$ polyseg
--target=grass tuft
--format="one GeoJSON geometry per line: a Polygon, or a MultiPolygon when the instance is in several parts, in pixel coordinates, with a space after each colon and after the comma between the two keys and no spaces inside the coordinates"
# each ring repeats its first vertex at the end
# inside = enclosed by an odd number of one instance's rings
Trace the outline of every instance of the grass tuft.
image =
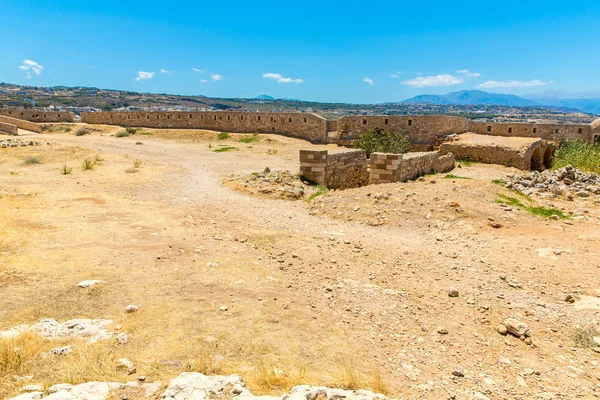
{"type": "Polygon", "coordinates": [[[82,136],[91,134],[91,133],[88,129],[84,128],[81,128],[74,132],[75,137],[76,136],[82,136]]]}
{"type": "Polygon", "coordinates": [[[278,153],[278,149],[273,148],[269,148],[267,151],[268,156],[269,155],[273,155],[278,153]]]}
{"type": "Polygon", "coordinates": [[[72,170],[72,168],[67,166],[66,164],[62,167],[61,172],[61,174],[66,175],[71,174],[72,170]]]}
{"type": "Polygon", "coordinates": [[[448,174],[444,176],[443,179],[464,179],[469,180],[473,178],[468,177],[458,176],[453,174],[448,174]]]}
{"type": "Polygon", "coordinates": [[[259,134],[255,133],[249,136],[245,136],[239,139],[239,142],[248,144],[251,143],[257,142],[259,139],[258,135],[259,134]]]}
{"type": "Polygon", "coordinates": [[[455,160],[456,162],[461,164],[467,167],[468,167],[472,166],[475,162],[471,160],[462,158],[460,158],[455,160]]]}
{"type": "Polygon", "coordinates": [[[35,157],[31,156],[33,157],[28,157],[23,161],[24,165],[30,165],[41,164],[41,162],[39,158],[37,157],[35,157]]]}
{"type": "Polygon", "coordinates": [[[600,332],[594,327],[589,327],[585,328],[577,327],[575,330],[573,337],[576,346],[586,348],[598,347],[598,344],[594,342],[593,338],[596,336],[600,336],[600,332]]]}
{"type": "Polygon", "coordinates": [[[555,215],[562,219],[567,219],[570,217],[562,211],[558,209],[545,207],[546,206],[529,206],[524,204],[518,199],[502,194],[498,194],[499,198],[494,202],[499,203],[504,203],[510,206],[518,207],[532,214],[545,218],[549,218],[555,215]]]}
{"type": "Polygon", "coordinates": [[[564,143],[557,149],[554,155],[553,165],[553,169],[561,168],[570,165],[585,172],[593,172],[600,173],[600,143],[598,143],[591,145],[581,141],[574,141],[572,142],[564,143]]]}
{"type": "Polygon", "coordinates": [[[235,147],[231,146],[226,146],[222,147],[212,150],[214,152],[219,153],[226,152],[235,151],[239,150],[235,147]]]}
{"type": "Polygon", "coordinates": [[[83,160],[82,165],[82,170],[85,171],[92,170],[95,168],[96,164],[95,160],[90,158],[87,158],[83,160]]]}
{"type": "Polygon", "coordinates": [[[315,185],[315,187],[317,190],[317,191],[309,196],[306,201],[309,202],[311,201],[317,197],[325,194],[329,192],[329,190],[327,187],[320,185],[315,185]]]}
{"type": "Polygon", "coordinates": [[[497,185],[504,187],[507,183],[507,181],[503,179],[493,179],[491,182],[497,185]]]}
{"type": "Polygon", "coordinates": [[[136,159],[135,161],[134,159],[133,166],[135,168],[140,168],[142,166],[143,162],[142,160],[136,159]]]}
{"type": "Polygon", "coordinates": [[[222,132],[218,134],[217,139],[220,140],[225,140],[229,138],[230,137],[229,133],[225,132],[222,132]]]}
{"type": "Polygon", "coordinates": [[[115,134],[115,137],[119,138],[123,137],[127,137],[130,136],[130,133],[126,131],[120,131],[115,134]]]}

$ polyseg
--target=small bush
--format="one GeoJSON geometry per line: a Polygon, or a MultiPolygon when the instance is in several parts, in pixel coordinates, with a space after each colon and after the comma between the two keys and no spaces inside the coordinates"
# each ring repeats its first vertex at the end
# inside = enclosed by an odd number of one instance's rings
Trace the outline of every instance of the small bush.
{"type": "Polygon", "coordinates": [[[380,128],[375,128],[368,131],[361,135],[356,142],[354,147],[365,150],[368,158],[370,154],[376,152],[397,154],[406,153],[410,148],[410,142],[403,134],[386,131],[380,128]]]}
{"type": "Polygon", "coordinates": [[[456,159],[455,161],[460,164],[465,166],[468,167],[472,166],[475,162],[471,160],[467,159],[456,159]]]}
{"type": "Polygon", "coordinates": [[[329,189],[327,187],[320,185],[315,185],[315,187],[317,190],[316,192],[310,195],[306,201],[309,202],[316,198],[317,197],[325,194],[328,193],[329,189]]]}
{"type": "Polygon", "coordinates": [[[593,172],[600,173],[600,143],[598,143],[591,145],[581,141],[574,141],[562,144],[555,152],[553,162],[553,169],[556,169],[564,167],[570,164],[574,167],[586,172],[593,172]]]}
{"type": "Polygon", "coordinates": [[[130,136],[130,133],[126,131],[120,131],[115,134],[115,137],[119,138],[123,137],[127,137],[130,136]]]}
{"type": "Polygon", "coordinates": [[[104,160],[100,155],[95,155],[94,159],[93,160],[95,165],[102,165],[102,164],[104,160]]]}
{"type": "Polygon", "coordinates": [[[81,128],[76,131],[75,131],[74,135],[77,136],[82,136],[91,134],[91,132],[87,129],[85,128],[81,128]]]}
{"type": "Polygon", "coordinates": [[[269,148],[267,151],[268,156],[269,155],[273,155],[278,153],[278,149],[273,148],[269,148]]]}
{"type": "Polygon", "coordinates": [[[36,157],[27,157],[24,161],[24,165],[30,165],[41,164],[41,161],[36,157]]]}
{"type": "Polygon", "coordinates": [[[89,170],[93,170],[96,165],[96,163],[93,159],[89,158],[86,158],[82,163],[82,170],[85,171],[89,170]]]}
{"type": "Polygon", "coordinates": [[[239,142],[246,143],[251,143],[255,142],[259,140],[258,134],[256,133],[253,134],[249,136],[245,136],[239,139],[239,142]]]}
{"type": "Polygon", "coordinates": [[[225,132],[222,132],[218,134],[217,139],[220,140],[225,140],[229,138],[230,137],[229,133],[225,132]]]}
{"type": "Polygon", "coordinates": [[[70,127],[66,127],[64,131],[67,133],[71,132],[72,130],[72,128],[70,127]]]}
{"type": "Polygon", "coordinates": [[[213,152],[221,153],[222,152],[226,152],[235,151],[239,150],[235,147],[231,146],[226,146],[215,149],[214,148],[213,152]]]}
{"type": "Polygon", "coordinates": [[[72,168],[67,166],[66,164],[62,167],[61,172],[64,176],[65,175],[71,174],[72,170],[72,168]]]}
{"type": "Polygon", "coordinates": [[[139,168],[141,167],[143,163],[142,160],[137,159],[135,160],[134,160],[133,164],[134,168],[139,168]]]}
{"type": "Polygon", "coordinates": [[[493,179],[491,182],[497,185],[504,187],[507,183],[507,181],[503,179],[493,179]]]}
{"type": "Polygon", "coordinates": [[[130,127],[126,127],[125,130],[128,134],[132,135],[137,134],[135,133],[139,130],[138,129],[130,127]]]}

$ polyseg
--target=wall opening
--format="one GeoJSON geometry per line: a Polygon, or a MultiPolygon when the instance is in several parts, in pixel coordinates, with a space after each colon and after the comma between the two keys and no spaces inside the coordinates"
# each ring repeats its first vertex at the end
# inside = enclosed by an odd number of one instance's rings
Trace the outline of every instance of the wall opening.
{"type": "Polygon", "coordinates": [[[513,128],[511,127],[508,128],[508,133],[512,133],[513,132],[513,128]]]}
{"type": "Polygon", "coordinates": [[[384,124],[387,125],[389,124],[389,119],[386,118],[384,121],[384,124]]]}
{"type": "Polygon", "coordinates": [[[536,147],[534,151],[531,159],[530,168],[533,172],[533,170],[541,172],[546,168],[544,168],[543,157],[540,147],[536,147]]]}
{"type": "Polygon", "coordinates": [[[487,128],[487,132],[492,132],[492,126],[489,126],[488,124],[487,128]]]}
{"type": "Polygon", "coordinates": [[[306,119],[308,118],[304,118],[303,121],[305,123],[307,123],[308,120],[306,119]]]}
{"type": "Polygon", "coordinates": [[[290,123],[292,123],[292,118],[289,118],[288,121],[290,123]]]}
{"type": "Polygon", "coordinates": [[[362,125],[367,125],[367,119],[364,119],[363,117],[362,121],[362,125]]]}
{"type": "Polygon", "coordinates": [[[544,152],[543,161],[544,167],[549,170],[552,166],[553,157],[554,153],[554,147],[552,146],[548,146],[544,152]]]}
{"type": "Polygon", "coordinates": [[[559,129],[556,129],[555,132],[555,134],[559,134],[559,129]]]}
{"type": "Polygon", "coordinates": [[[229,114],[227,117],[227,120],[231,120],[231,116],[229,114]]]}
{"type": "Polygon", "coordinates": [[[217,120],[217,116],[215,114],[213,117],[215,121],[217,120]]]}
{"type": "Polygon", "coordinates": [[[259,121],[261,121],[261,116],[257,116],[257,121],[261,122],[259,121]]]}
{"type": "Polygon", "coordinates": [[[147,115],[147,120],[151,119],[150,118],[150,115],[147,115]]]}
{"type": "Polygon", "coordinates": [[[409,119],[408,122],[408,126],[412,126],[412,124],[413,120],[411,119],[409,119]]]}
{"type": "Polygon", "coordinates": [[[583,129],[581,128],[579,128],[577,132],[578,134],[582,134],[583,133],[583,129]]]}
{"type": "Polygon", "coordinates": [[[537,132],[537,128],[534,127],[533,129],[533,133],[536,134],[537,132]]]}

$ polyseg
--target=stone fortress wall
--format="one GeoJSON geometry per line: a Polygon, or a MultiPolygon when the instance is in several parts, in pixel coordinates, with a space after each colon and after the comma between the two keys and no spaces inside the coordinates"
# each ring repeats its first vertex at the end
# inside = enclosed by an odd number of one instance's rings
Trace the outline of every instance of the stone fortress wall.
{"type": "MultiPolygon", "coordinates": [[[[30,131],[32,132],[41,133],[42,130],[40,125],[36,123],[31,122],[21,119],[4,116],[0,114],[0,122],[5,124],[12,125],[18,130],[18,128],[30,131]]],[[[10,132],[6,132],[4,133],[17,134],[10,132]]]]}
{"type": "Polygon", "coordinates": [[[74,115],[70,112],[66,112],[62,111],[56,112],[33,110],[11,109],[0,109],[0,115],[2,115],[32,122],[74,122],[74,115]]]}
{"type": "Polygon", "coordinates": [[[311,113],[261,113],[239,112],[222,112],[106,112],[82,113],[82,122],[93,124],[102,124],[123,126],[171,129],[202,129],[240,133],[274,133],[301,138],[314,143],[327,143],[327,137],[328,121],[322,117],[311,113]]]}
{"type": "Polygon", "coordinates": [[[314,143],[336,143],[340,145],[350,145],[363,133],[374,128],[381,128],[392,132],[405,134],[411,142],[413,151],[431,150],[442,143],[449,135],[470,132],[498,136],[538,137],[542,139],[562,141],[579,139],[592,144],[595,137],[600,135],[600,129],[594,130],[591,125],[579,124],[489,123],[471,121],[465,118],[449,116],[346,116],[336,120],[327,120],[320,116],[312,113],[275,113],[229,112],[104,112],[82,113],[82,121],[87,123],[137,127],[172,129],[203,129],[243,133],[274,133],[301,138],[314,143]]]}

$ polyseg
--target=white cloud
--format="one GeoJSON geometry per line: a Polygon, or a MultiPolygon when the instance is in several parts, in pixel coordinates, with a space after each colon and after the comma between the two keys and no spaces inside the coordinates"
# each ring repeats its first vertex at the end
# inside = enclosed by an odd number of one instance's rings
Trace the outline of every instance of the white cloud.
{"type": "Polygon", "coordinates": [[[536,79],[528,81],[510,80],[505,81],[500,81],[490,80],[476,86],[478,88],[504,88],[527,87],[543,86],[554,83],[552,81],[546,82],[536,79]]]}
{"type": "Polygon", "coordinates": [[[153,72],[138,71],[138,75],[135,79],[135,81],[146,80],[152,79],[155,73],[153,72]]]}
{"type": "Polygon", "coordinates": [[[459,84],[463,83],[465,79],[447,74],[442,74],[440,75],[419,77],[412,79],[404,81],[401,83],[412,86],[416,88],[428,87],[447,86],[459,84]]]}
{"type": "Polygon", "coordinates": [[[362,80],[371,86],[375,85],[374,84],[374,81],[371,79],[367,77],[366,77],[362,80]]]}
{"type": "Polygon", "coordinates": [[[395,78],[393,79],[398,78],[398,75],[397,74],[393,74],[389,76],[391,77],[389,78],[395,78]]]}
{"type": "Polygon", "coordinates": [[[276,80],[279,83],[293,83],[300,84],[304,82],[304,80],[299,78],[295,79],[288,77],[283,77],[281,74],[277,73],[265,73],[264,75],[263,73],[263,78],[276,80]]]}
{"type": "Polygon", "coordinates": [[[200,73],[204,73],[207,71],[205,70],[195,68],[191,68],[192,71],[200,73]]]}
{"type": "Polygon", "coordinates": [[[211,79],[214,81],[219,81],[223,79],[223,76],[219,75],[220,74],[211,73],[211,79]]]}
{"type": "MultiPolygon", "coordinates": [[[[31,60],[24,60],[21,66],[17,67],[20,69],[26,71],[33,71],[36,75],[40,75],[44,68],[43,66],[36,62],[31,60]]],[[[31,78],[31,73],[27,72],[26,77],[31,78]]]]}
{"type": "Polygon", "coordinates": [[[199,81],[201,82],[199,83],[205,83],[208,81],[204,79],[199,81]]]}
{"type": "Polygon", "coordinates": [[[467,69],[463,70],[457,70],[456,72],[460,74],[462,74],[469,77],[480,77],[481,75],[481,74],[476,72],[472,72],[467,69]]]}
{"type": "Polygon", "coordinates": [[[173,72],[173,71],[162,69],[161,68],[160,73],[165,74],[172,74],[173,72]]]}

